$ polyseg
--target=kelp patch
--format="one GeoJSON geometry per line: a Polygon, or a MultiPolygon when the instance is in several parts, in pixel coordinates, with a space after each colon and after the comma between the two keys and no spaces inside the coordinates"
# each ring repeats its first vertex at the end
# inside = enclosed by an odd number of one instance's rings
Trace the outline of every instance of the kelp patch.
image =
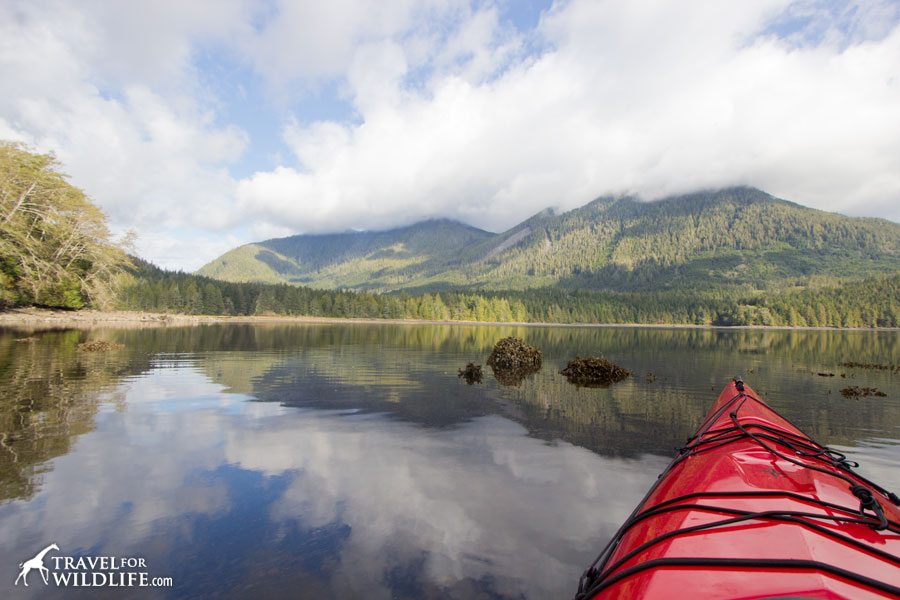
{"type": "Polygon", "coordinates": [[[472,385],[475,383],[482,383],[483,375],[482,366],[471,362],[469,362],[464,369],[458,369],[458,377],[464,379],[468,385],[472,385]]]}
{"type": "Polygon", "coordinates": [[[540,350],[527,344],[523,340],[513,337],[506,337],[496,343],[486,363],[491,367],[495,377],[501,385],[512,386],[517,386],[528,376],[539,371],[542,366],[542,354],[540,350]]]}
{"type": "Polygon", "coordinates": [[[858,397],[865,397],[872,396],[885,397],[887,394],[875,388],[867,387],[852,386],[840,390],[840,392],[845,398],[858,397]]]}
{"type": "Polygon", "coordinates": [[[104,352],[115,349],[123,348],[125,345],[102,341],[92,341],[78,344],[77,349],[84,352],[104,352]]]}
{"type": "Polygon", "coordinates": [[[587,387],[603,387],[624,380],[632,373],[628,370],[613,363],[603,357],[592,357],[582,358],[576,355],[576,359],[568,362],[567,367],[559,372],[565,375],[569,382],[578,386],[587,387]]]}

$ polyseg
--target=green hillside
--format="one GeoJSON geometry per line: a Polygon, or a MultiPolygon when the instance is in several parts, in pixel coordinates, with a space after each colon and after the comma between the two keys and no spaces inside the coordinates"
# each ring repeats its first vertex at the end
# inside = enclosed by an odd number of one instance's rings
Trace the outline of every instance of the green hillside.
{"type": "Polygon", "coordinates": [[[780,289],[900,270],[900,225],[883,219],[854,218],[808,208],[773,197],[757,189],[743,187],[680,196],[648,203],[629,197],[597,199],[583,207],[558,215],[545,211],[503,233],[493,234],[450,221],[431,221],[392,231],[293,236],[240,247],[205,265],[198,274],[229,281],[281,282],[328,289],[343,288],[383,292],[402,289],[418,292],[454,289],[521,290],[542,287],[589,290],[646,291],[673,289],[713,290],[750,284],[759,289],[780,289]]]}
{"type": "Polygon", "coordinates": [[[289,283],[330,289],[339,288],[368,289],[377,281],[379,288],[400,287],[409,281],[433,276],[458,263],[458,256],[468,248],[494,238],[495,234],[449,220],[432,220],[406,227],[383,232],[354,232],[320,235],[300,235],[245,245],[230,251],[201,268],[196,274],[227,281],[245,282],[289,283]]]}
{"type": "Polygon", "coordinates": [[[829,279],[860,276],[877,272],[891,272],[900,268],[900,225],[885,220],[854,218],[802,207],[751,188],[734,188],[720,191],[693,194],[647,203],[630,198],[603,198],[547,221],[543,231],[536,231],[526,240],[503,254],[476,279],[480,287],[504,288],[502,282],[513,282],[515,288],[547,284],[576,289],[647,290],[687,287],[703,289],[750,283],[759,288],[776,287],[819,276],[829,279]]]}

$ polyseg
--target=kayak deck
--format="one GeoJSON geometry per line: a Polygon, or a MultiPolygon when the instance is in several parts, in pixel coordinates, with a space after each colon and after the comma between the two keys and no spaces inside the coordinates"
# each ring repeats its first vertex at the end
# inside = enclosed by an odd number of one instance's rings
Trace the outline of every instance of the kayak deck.
{"type": "Polygon", "coordinates": [[[582,578],[576,598],[703,598],[729,600],[785,597],[831,599],[900,598],[900,499],[852,472],[844,456],[817,444],[760,400],[740,379],[726,386],[700,428],[666,470],[613,540],[582,578]]]}

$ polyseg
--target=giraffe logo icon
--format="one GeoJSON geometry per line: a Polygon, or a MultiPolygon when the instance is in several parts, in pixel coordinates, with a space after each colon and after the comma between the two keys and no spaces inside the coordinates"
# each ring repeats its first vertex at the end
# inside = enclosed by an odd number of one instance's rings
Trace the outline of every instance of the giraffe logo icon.
{"type": "Polygon", "coordinates": [[[28,586],[27,579],[28,573],[33,569],[37,569],[40,573],[45,584],[49,584],[49,570],[44,566],[43,561],[45,555],[51,550],[55,550],[59,551],[59,547],[54,543],[41,550],[36,556],[25,562],[20,564],[21,571],[14,584],[18,585],[20,578],[26,587],[28,586]]]}

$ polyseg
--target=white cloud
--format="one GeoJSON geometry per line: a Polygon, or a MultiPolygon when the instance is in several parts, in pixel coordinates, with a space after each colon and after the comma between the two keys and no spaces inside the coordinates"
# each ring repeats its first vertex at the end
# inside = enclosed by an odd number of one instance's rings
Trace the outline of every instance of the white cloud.
{"type": "Polygon", "coordinates": [[[491,579],[505,595],[544,598],[558,594],[558,582],[575,580],[583,567],[578,556],[591,553],[591,544],[611,532],[612,524],[624,520],[644,490],[647,480],[666,464],[663,458],[647,456],[638,461],[598,457],[585,450],[562,443],[552,447],[526,436],[523,427],[496,416],[481,418],[444,432],[425,432],[402,423],[393,423],[379,431],[363,426],[373,416],[340,417],[308,413],[304,421],[287,415],[263,429],[229,429],[224,460],[246,470],[257,470],[271,477],[299,473],[271,509],[272,521],[296,522],[306,528],[323,527],[335,522],[348,523],[351,532],[343,545],[340,565],[352,565],[356,576],[351,578],[340,566],[330,576],[332,582],[350,581],[365,582],[367,596],[388,597],[389,590],[371,586],[397,565],[423,560],[426,577],[433,582],[491,579]],[[617,482],[614,495],[604,481],[611,477],[617,482]],[[522,590],[520,581],[531,581],[532,589],[522,590]],[[528,541],[542,539],[540,546],[528,541]]]}
{"type": "Polygon", "coordinates": [[[148,258],[166,266],[194,268],[213,258],[214,235],[251,242],[249,235],[391,227],[442,215],[500,231],[548,206],[570,209],[606,193],[634,192],[648,197],[735,184],[750,184],[803,204],[857,215],[877,215],[899,220],[900,107],[900,10],[894,2],[875,0],[841,4],[817,0],[672,3],[660,0],[627,3],[578,0],[554,3],[533,32],[517,32],[504,17],[504,4],[455,1],[307,2],[143,3],[126,7],[104,2],[76,4],[44,0],[0,6],[0,77],[15,84],[0,100],[0,134],[56,151],[73,177],[110,214],[115,229],[136,228],[148,258]],[[307,99],[348,103],[354,114],[317,122],[301,109],[307,99]],[[240,164],[249,156],[284,157],[248,176],[240,164]],[[284,149],[267,144],[257,133],[262,120],[281,132],[284,149]]]}
{"type": "Polygon", "coordinates": [[[900,6],[894,0],[861,0],[838,2],[823,0],[795,0],[772,22],[771,30],[782,32],[785,40],[800,47],[810,43],[822,43],[839,46],[884,38],[895,25],[900,12],[900,6]]]}
{"type": "MultiPolygon", "coordinates": [[[[336,230],[352,226],[386,227],[431,216],[459,217],[486,228],[503,229],[549,205],[570,209],[604,193],[632,192],[651,197],[703,188],[748,183],[804,204],[855,214],[885,214],[874,207],[892,203],[900,191],[893,164],[900,162],[900,91],[893,75],[900,71],[900,29],[895,24],[879,39],[834,43],[833,35],[800,47],[766,30],[789,3],[777,0],[765,3],[643,3],[573,2],[559,5],[542,19],[540,29],[552,48],[537,59],[523,59],[495,78],[463,77],[446,70],[435,70],[424,89],[404,85],[402,62],[394,46],[391,61],[367,48],[358,52],[355,64],[368,78],[347,78],[361,122],[289,125],[285,138],[298,157],[298,164],[243,180],[239,189],[244,203],[278,197],[277,214],[300,231],[336,230]]],[[[454,56],[465,54],[454,46],[468,42],[471,55],[484,55],[502,34],[482,13],[465,25],[444,50],[454,56]],[[485,34],[485,23],[491,23],[493,35],[485,34]]],[[[852,14],[860,22],[884,6],[861,6],[852,14]]],[[[900,220],[900,206],[887,215],[900,220]]]]}
{"type": "MultiPolygon", "coordinates": [[[[155,0],[151,2],[109,2],[105,0],[88,0],[80,3],[75,14],[77,26],[67,23],[53,29],[54,34],[69,41],[71,50],[86,61],[95,77],[112,84],[141,84],[164,88],[191,84],[194,55],[200,45],[226,37],[244,35],[248,31],[252,5],[245,0],[155,0]]],[[[58,11],[67,16],[73,13],[71,3],[46,0],[35,7],[39,11],[58,11]]]]}
{"type": "MultiPolygon", "coordinates": [[[[172,251],[159,242],[173,229],[195,227],[207,232],[234,225],[228,206],[233,202],[235,181],[226,169],[241,157],[249,141],[239,125],[217,123],[214,108],[203,101],[203,91],[186,79],[191,37],[213,27],[199,12],[201,6],[180,9],[155,4],[119,11],[117,3],[101,3],[93,13],[73,4],[46,2],[4,4],[0,11],[0,76],[14,92],[0,96],[0,131],[5,137],[23,140],[43,151],[54,151],[75,183],[93,197],[111,218],[112,229],[134,228],[139,233],[138,248],[156,250],[148,259],[171,258],[172,251]],[[142,22],[148,32],[143,36],[127,34],[141,29],[142,22]],[[178,24],[168,27],[166,19],[175,16],[178,24]],[[163,79],[168,85],[147,85],[163,79]]],[[[166,261],[166,265],[198,267],[195,248],[179,261],[166,261]]],[[[227,6],[222,4],[219,14],[228,14],[227,6]]]]}
{"type": "MultiPolygon", "coordinates": [[[[152,225],[143,228],[135,244],[137,256],[144,257],[157,265],[172,270],[180,270],[186,272],[192,272],[213,258],[225,253],[232,249],[245,243],[248,238],[247,234],[242,234],[215,232],[211,233],[201,228],[170,229],[152,225]]],[[[289,234],[285,229],[273,228],[253,232],[251,239],[269,239],[273,237],[282,237],[289,234]]]]}
{"type": "Polygon", "coordinates": [[[377,3],[354,0],[334,0],[329,2],[274,0],[267,11],[257,11],[257,25],[253,32],[238,39],[239,49],[274,90],[280,93],[297,88],[315,88],[324,80],[344,78],[356,60],[360,46],[387,41],[402,42],[407,46],[407,60],[417,65],[429,59],[435,51],[434,45],[441,41],[443,27],[469,15],[468,2],[457,0],[385,0],[377,3]]]}

